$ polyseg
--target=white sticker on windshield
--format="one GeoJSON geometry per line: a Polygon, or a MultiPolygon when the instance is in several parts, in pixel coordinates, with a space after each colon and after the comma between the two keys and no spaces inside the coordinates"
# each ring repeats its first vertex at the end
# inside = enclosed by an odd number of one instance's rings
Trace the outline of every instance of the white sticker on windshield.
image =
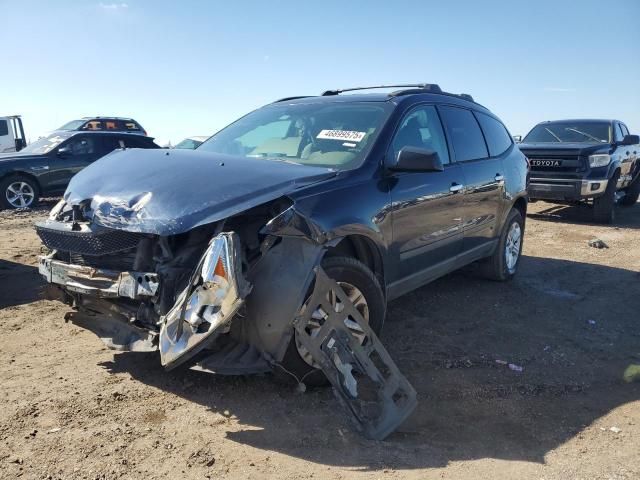
{"type": "Polygon", "coordinates": [[[317,136],[318,139],[325,139],[345,141],[356,142],[360,142],[366,136],[366,132],[351,131],[337,130],[322,130],[317,136]]]}

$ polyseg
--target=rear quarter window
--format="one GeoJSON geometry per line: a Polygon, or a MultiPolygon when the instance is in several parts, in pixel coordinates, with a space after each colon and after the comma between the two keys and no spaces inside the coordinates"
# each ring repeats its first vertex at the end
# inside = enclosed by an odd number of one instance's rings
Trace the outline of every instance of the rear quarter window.
{"type": "Polygon", "coordinates": [[[121,123],[123,124],[121,129],[125,131],[141,131],[142,129],[138,123],[131,121],[125,121],[121,123]]]}
{"type": "Polygon", "coordinates": [[[489,151],[490,157],[498,156],[502,154],[512,146],[512,138],[502,123],[491,117],[482,113],[476,112],[475,114],[484,134],[489,151]]]}
{"type": "Polygon", "coordinates": [[[438,106],[448,135],[452,144],[456,161],[463,161],[480,159],[488,157],[488,153],[483,135],[479,125],[476,119],[470,110],[462,108],[447,106],[438,106]]]}

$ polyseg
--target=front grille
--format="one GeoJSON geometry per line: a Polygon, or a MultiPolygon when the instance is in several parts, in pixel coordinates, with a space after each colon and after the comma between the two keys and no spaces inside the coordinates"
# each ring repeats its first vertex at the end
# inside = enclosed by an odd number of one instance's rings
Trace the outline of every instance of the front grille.
{"type": "Polygon", "coordinates": [[[74,265],[81,265],[106,270],[123,271],[133,271],[136,254],[134,250],[123,252],[115,254],[109,254],[98,256],[83,255],[75,253],[70,253],[62,260],[74,265]]]}
{"type": "Polygon", "coordinates": [[[53,229],[40,225],[36,225],[36,230],[42,241],[48,248],[66,252],[71,252],[82,255],[95,256],[101,256],[116,253],[135,248],[144,234],[134,233],[119,230],[105,229],[101,229],[97,231],[81,231],[77,232],[53,229]]]}
{"type": "Polygon", "coordinates": [[[558,152],[554,152],[542,150],[522,150],[531,163],[531,172],[537,172],[560,173],[573,173],[585,171],[585,163],[578,150],[574,150],[558,152]]]}
{"type": "Polygon", "coordinates": [[[531,165],[531,172],[547,172],[570,173],[582,171],[584,170],[584,163],[580,157],[576,155],[556,155],[526,154],[530,161],[531,165]]]}

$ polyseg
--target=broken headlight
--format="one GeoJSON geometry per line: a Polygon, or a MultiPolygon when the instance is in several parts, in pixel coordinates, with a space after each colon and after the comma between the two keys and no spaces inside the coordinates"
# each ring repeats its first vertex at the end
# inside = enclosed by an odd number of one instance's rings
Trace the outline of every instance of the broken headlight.
{"type": "Polygon", "coordinates": [[[221,333],[231,320],[243,302],[244,298],[251,289],[242,276],[238,237],[233,233],[224,232],[213,238],[191,277],[187,286],[180,294],[175,304],[162,320],[160,339],[161,362],[164,366],[172,367],[186,360],[206,346],[214,333],[221,333]]]}

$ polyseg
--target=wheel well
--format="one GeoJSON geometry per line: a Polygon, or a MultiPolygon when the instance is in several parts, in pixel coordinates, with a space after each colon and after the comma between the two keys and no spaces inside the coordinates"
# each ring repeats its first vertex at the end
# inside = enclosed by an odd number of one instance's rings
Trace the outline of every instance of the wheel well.
{"type": "Polygon", "coordinates": [[[42,189],[40,184],[37,178],[31,174],[24,172],[20,171],[16,171],[14,172],[10,172],[0,178],[0,182],[4,181],[7,179],[14,177],[25,177],[33,181],[36,185],[38,189],[38,193],[42,193],[42,189]]]}
{"type": "Polygon", "coordinates": [[[513,208],[517,209],[520,213],[524,221],[525,218],[526,220],[527,206],[527,200],[523,197],[519,197],[515,202],[513,206],[513,208]]]}
{"type": "Polygon", "coordinates": [[[354,258],[365,264],[378,278],[380,284],[384,286],[384,275],[382,257],[377,247],[373,241],[366,237],[361,235],[350,235],[345,237],[336,245],[328,249],[326,256],[334,257],[335,256],[344,256],[354,258]]]}

